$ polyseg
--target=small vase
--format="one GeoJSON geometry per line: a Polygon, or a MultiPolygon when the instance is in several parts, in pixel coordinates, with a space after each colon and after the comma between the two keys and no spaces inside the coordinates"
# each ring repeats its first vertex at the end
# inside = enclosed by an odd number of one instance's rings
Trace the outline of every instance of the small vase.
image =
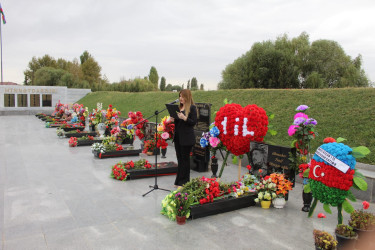
{"type": "Polygon", "coordinates": [[[163,149],[162,147],[161,152],[162,155],[161,158],[166,158],[166,155],[165,157],[167,150],[167,148],[163,149]]]}
{"type": "Polygon", "coordinates": [[[215,158],[212,158],[211,161],[211,168],[212,174],[211,178],[217,178],[217,175],[216,174],[218,170],[218,160],[215,156],[215,158]]]}
{"type": "Polygon", "coordinates": [[[286,202],[285,198],[281,197],[279,197],[275,198],[272,202],[274,207],[279,209],[284,208],[284,207],[286,203],[286,202]]]}
{"type": "Polygon", "coordinates": [[[106,129],[106,125],[103,123],[99,123],[98,125],[97,123],[97,128],[100,135],[100,138],[104,138],[105,131],[106,129]]]}
{"type": "Polygon", "coordinates": [[[264,209],[269,209],[271,204],[271,201],[263,200],[259,203],[261,203],[261,207],[264,209]]]}
{"type": "Polygon", "coordinates": [[[84,131],[86,132],[90,132],[89,119],[88,115],[85,119],[85,126],[84,131]]]}
{"type": "Polygon", "coordinates": [[[338,243],[337,246],[338,249],[346,249],[350,250],[355,248],[355,245],[358,238],[358,235],[357,235],[354,237],[347,237],[340,235],[336,233],[336,239],[338,243]]]}
{"type": "Polygon", "coordinates": [[[186,222],[186,216],[177,216],[176,214],[176,221],[178,225],[184,225],[186,222]]]}

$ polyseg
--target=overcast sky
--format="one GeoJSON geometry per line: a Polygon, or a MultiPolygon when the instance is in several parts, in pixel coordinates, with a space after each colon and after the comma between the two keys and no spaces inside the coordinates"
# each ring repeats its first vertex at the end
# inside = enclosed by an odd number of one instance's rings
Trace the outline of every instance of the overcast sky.
{"type": "Polygon", "coordinates": [[[94,57],[102,68],[102,73],[112,82],[148,75],[151,66],[155,66],[160,77],[164,76],[169,84],[186,84],[189,79],[196,76],[199,86],[202,82],[206,89],[215,90],[223,69],[237,58],[248,51],[255,42],[273,40],[285,33],[291,38],[299,35],[304,31],[310,35],[310,42],[320,39],[336,40],[353,59],[360,53],[363,58],[363,66],[371,82],[375,81],[375,17],[375,1],[356,0],[351,1],[339,0],[210,0],[35,0],[0,0],[7,22],[2,28],[4,81],[23,83],[24,77],[23,73],[33,56],[40,57],[47,54],[55,58],[63,58],[70,61],[77,58],[86,50],[94,57]]]}

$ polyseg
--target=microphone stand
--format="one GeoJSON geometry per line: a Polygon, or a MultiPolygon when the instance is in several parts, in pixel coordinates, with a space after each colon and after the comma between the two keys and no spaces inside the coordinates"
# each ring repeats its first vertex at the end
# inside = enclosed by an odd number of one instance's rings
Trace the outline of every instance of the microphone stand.
{"type": "MultiPolygon", "coordinates": [[[[155,154],[155,183],[152,187],[152,185],[149,185],[150,189],[151,187],[152,189],[146,193],[142,195],[144,197],[151,192],[158,189],[170,192],[170,190],[164,189],[159,187],[157,183],[157,173],[158,175],[157,169],[158,171],[157,162],[157,154],[155,154]]],[[[145,120],[149,120],[151,118],[155,116],[156,125],[155,127],[154,136],[157,132],[158,116],[159,113],[161,113],[167,109],[168,108],[165,108],[160,111],[156,110],[153,115],[147,118],[143,121],[140,122],[135,125],[134,126],[134,127],[137,126],[137,125],[145,122],[145,120]]]]}

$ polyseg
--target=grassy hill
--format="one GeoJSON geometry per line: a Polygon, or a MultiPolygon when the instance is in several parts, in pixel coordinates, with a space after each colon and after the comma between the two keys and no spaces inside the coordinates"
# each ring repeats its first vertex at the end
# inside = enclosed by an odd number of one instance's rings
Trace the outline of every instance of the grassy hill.
{"type": "MultiPolygon", "coordinates": [[[[206,91],[193,91],[194,102],[212,103],[211,121],[214,119],[214,112],[224,105],[223,101],[225,98],[241,105],[255,104],[274,114],[275,118],[271,122],[278,133],[275,137],[267,135],[266,142],[283,146],[290,146],[292,140],[287,133],[287,129],[292,124],[296,106],[303,104],[307,105],[311,108],[307,112],[310,117],[317,119],[318,124],[315,129],[319,136],[313,141],[312,146],[314,151],[322,142],[325,137],[342,137],[347,139],[346,144],[352,147],[362,145],[368,147],[372,153],[366,158],[359,160],[364,163],[375,164],[375,88],[347,88],[343,89],[307,89],[303,90],[291,89],[283,90],[273,89],[269,90],[261,89],[206,91]]],[[[91,109],[95,108],[97,102],[103,102],[103,108],[111,104],[122,112],[122,116],[127,116],[127,111],[141,111],[145,117],[151,116],[155,110],[163,109],[165,103],[170,102],[178,98],[178,93],[166,92],[129,93],[117,92],[93,92],[78,101],[91,109]]],[[[168,115],[167,110],[158,116],[168,115]]]]}

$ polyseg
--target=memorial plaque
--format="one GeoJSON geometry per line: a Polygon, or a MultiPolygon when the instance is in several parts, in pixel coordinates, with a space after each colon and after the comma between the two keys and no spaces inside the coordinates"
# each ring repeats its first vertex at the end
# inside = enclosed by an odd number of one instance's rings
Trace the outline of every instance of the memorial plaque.
{"type": "Polygon", "coordinates": [[[285,174],[286,178],[293,182],[295,178],[295,174],[293,169],[291,169],[289,158],[289,152],[291,152],[291,148],[279,146],[271,145],[263,143],[255,142],[250,142],[250,164],[252,168],[250,172],[254,173],[260,169],[262,169],[262,176],[268,175],[274,172],[283,173],[285,174]]]}

